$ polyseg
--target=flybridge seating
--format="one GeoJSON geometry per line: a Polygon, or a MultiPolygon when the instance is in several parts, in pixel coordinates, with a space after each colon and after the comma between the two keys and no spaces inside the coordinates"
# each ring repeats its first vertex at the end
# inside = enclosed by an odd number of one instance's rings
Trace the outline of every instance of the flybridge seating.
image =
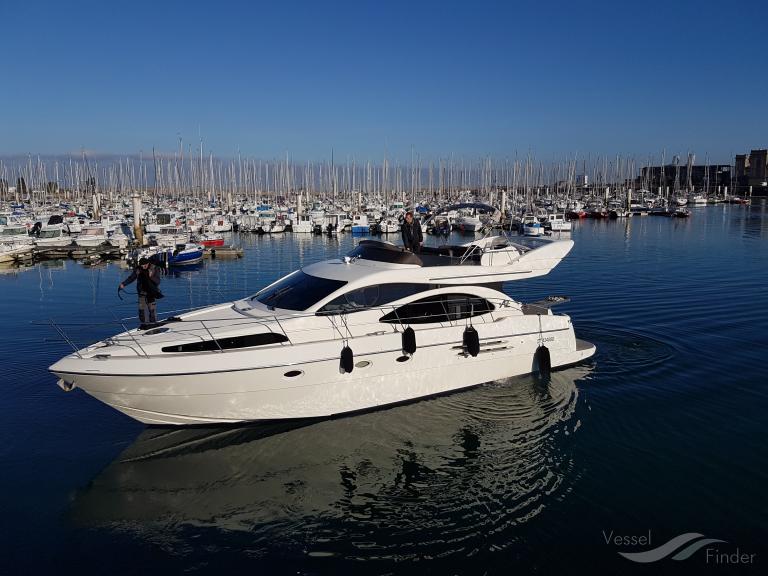
{"type": "Polygon", "coordinates": [[[353,259],[357,258],[374,261],[401,264],[415,265],[423,267],[469,265],[481,266],[481,259],[484,252],[515,247],[521,254],[528,251],[530,247],[508,243],[506,239],[497,237],[492,239],[483,246],[481,242],[465,245],[444,245],[437,247],[430,247],[424,246],[419,254],[415,254],[406,250],[402,247],[391,243],[373,240],[362,240],[355,249],[348,253],[347,258],[353,259]]]}

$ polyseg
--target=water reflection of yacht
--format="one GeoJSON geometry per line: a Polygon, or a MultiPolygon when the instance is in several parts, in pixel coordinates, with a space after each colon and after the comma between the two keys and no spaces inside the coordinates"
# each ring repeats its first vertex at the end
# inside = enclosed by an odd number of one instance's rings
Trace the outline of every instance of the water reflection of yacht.
{"type": "Polygon", "coordinates": [[[594,354],[595,346],[576,339],[569,316],[553,314],[547,301],[523,306],[499,290],[502,281],[544,276],[572,249],[573,241],[547,241],[534,248],[510,242],[504,237],[491,237],[459,246],[425,247],[418,256],[386,242],[363,241],[347,257],[309,265],[283,278],[249,298],[202,309],[168,319],[150,329],[127,331],[71,354],[51,367],[65,390],[77,386],[98,399],[140,421],[153,424],[193,424],[322,417],[383,406],[455,390],[498,379],[576,363],[594,354]]]}
{"type": "Polygon", "coordinates": [[[579,426],[577,384],[592,368],[583,365],[554,373],[549,380],[525,377],[497,382],[449,396],[349,418],[319,421],[300,427],[290,423],[264,424],[240,428],[149,428],[74,497],[71,515],[76,524],[134,531],[147,540],[172,538],[189,526],[223,529],[222,536],[239,530],[253,535],[255,545],[267,547],[331,527],[336,541],[323,546],[355,546],[344,531],[363,532],[385,553],[408,555],[401,536],[418,527],[419,542],[441,552],[462,547],[462,539],[495,533],[503,540],[506,532],[540,514],[551,503],[566,496],[574,478],[570,439],[579,426]],[[456,537],[446,539],[446,529],[456,537]]]}

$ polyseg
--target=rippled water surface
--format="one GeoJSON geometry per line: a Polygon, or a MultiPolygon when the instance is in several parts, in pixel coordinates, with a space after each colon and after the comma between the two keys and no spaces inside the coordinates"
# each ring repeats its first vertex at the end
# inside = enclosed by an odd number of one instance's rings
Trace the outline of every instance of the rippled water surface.
{"type": "MultiPolygon", "coordinates": [[[[316,422],[235,428],[146,428],[79,392],[63,394],[45,368],[68,350],[50,329],[30,323],[52,318],[85,324],[71,327],[71,336],[81,345],[115,332],[114,319],[134,314],[134,300],[119,301],[115,288],[126,271],[116,264],[87,268],[73,261],[46,263],[23,269],[0,269],[0,305],[4,327],[0,337],[3,383],[0,456],[2,530],[0,572],[12,574],[78,570],[82,573],[311,573],[556,574],[589,570],[594,573],[699,573],[764,570],[768,559],[768,445],[765,426],[768,409],[768,208],[759,202],[750,207],[720,206],[696,209],[688,221],[648,217],[619,221],[581,221],[574,228],[575,249],[550,276],[504,286],[513,297],[527,302],[551,294],[568,294],[573,300],[557,309],[571,315],[579,337],[596,343],[598,354],[585,364],[553,373],[548,380],[530,376],[489,383],[471,390],[365,414],[316,422]],[[755,552],[757,565],[717,566],[707,562],[703,549],[686,560],[663,559],[651,565],[634,564],[618,554],[653,548],[690,531],[724,541],[721,552],[755,552]],[[607,535],[648,535],[652,546],[636,547],[606,543],[607,535]]],[[[244,260],[218,260],[164,277],[162,311],[212,303],[247,294],[303,264],[346,253],[353,238],[233,237],[247,249],[244,260]]]]}

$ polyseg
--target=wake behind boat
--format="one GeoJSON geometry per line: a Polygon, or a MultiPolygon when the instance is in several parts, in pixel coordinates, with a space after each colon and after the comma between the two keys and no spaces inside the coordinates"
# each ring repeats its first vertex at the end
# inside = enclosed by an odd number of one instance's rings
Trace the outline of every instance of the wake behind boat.
{"type": "Polygon", "coordinates": [[[552,300],[524,306],[500,291],[501,282],[542,276],[555,267],[573,246],[572,240],[544,241],[536,248],[515,244],[504,237],[488,237],[468,244],[427,248],[417,255],[387,242],[364,240],[345,257],[309,265],[271,284],[251,297],[197,310],[164,320],[149,329],[129,330],[68,355],[50,367],[65,391],[78,387],[116,409],[144,423],[182,425],[324,417],[373,408],[466,388],[493,380],[566,366],[594,355],[595,346],[576,339],[570,317],[551,313],[552,300]]]}

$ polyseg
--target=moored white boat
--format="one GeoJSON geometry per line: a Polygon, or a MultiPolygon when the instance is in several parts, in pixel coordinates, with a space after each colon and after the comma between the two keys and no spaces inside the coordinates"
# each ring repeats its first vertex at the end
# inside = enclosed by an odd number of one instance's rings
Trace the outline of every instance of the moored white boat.
{"type": "Polygon", "coordinates": [[[568,232],[572,230],[572,225],[571,221],[567,219],[566,215],[563,213],[554,213],[548,215],[548,224],[550,228],[553,232],[568,232]]]}
{"type": "Polygon", "coordinates": [[[397,220],[393,218],[386,218],[380,222],[379,227],[381,234],[395,234],[401,231],[401,226],[397,220]]]}
{"type": "Polygon", "coordinates": [[[27,227],[24,225],[16,223],[9,223],[4,225],[0,224],[0,242],[4,243],[23,244],[27,244],[32,245],[34,241],[33,237],[29,235],[27,227]]]}
{"type": "Polygon", "coordinates": [[[522,231],[525,236],[540,236],[544,235],[545,231],[544,227],[535,216],[531,215],[525,215],[522,220],[522,231]]]}
{"type": "Polygon", "coordinates": [[[161,226],[158,232],[152,235],[151,238],[157,245],[172,248],[180,244],[185,244],[190,241],[190,232],[187,230],[181,227],[173,225],[169,225],[165,226],[161,226]]]}
{"type": "Polygon", "coordinates": [[[483,224],[479,217],[471,215],[460,215],[454,222],[454,227],[462,232],[471,233],[477,232],[482,228],[483,224]]]}
{"type": "Polygon", "coordinates": [[[53,225],[49,226],[45,225],[40,228],[34,241],[36,246],[42,248],[65,248],[70,246],[74,243],[72,237],[64,233],[63,225],[53,225]]]}
{"type": "Polygon", "coordinates": [[[364,235],[370,233],[370,225],[366,214],[355,214],[352,219],[351,232],[357,235],[364,235]]]}
{"type": "Polygon", "coordinates": [[[34,248],[34,245],[30,243],[0,243],[0,263],[6,264],[28,259],[32,257],[32,252],[34,248]]]}
{"type": "Polygon", "coordinates": [[[224,216],[220,216],[212,219],[210,224],[206,227],[209,231],[217,233],[228,232],[232,231],[233,225],[230,219],[224,216]]]}
{"type": "Polygon", "coordinates": [[[306,214],[294,214],[294,217],[292,221],[291,228],[292,232],[297,233],[305,234],[309,234],[313,233],[314,225],[310,215],[306,214]]]}
{"type": "Polygon", "coordinates": [[[81,233],[76,237],[74,241],[77,246],[84,247],[96,247],[107,242],[108,237],[103,226],[90,225],[84,227],[81,233]]]}
{"type": "Polygon", "coordinates": [[[122,227],[126,226],[123,223],[123,225],[116,227],[112,233],[108,237],[108,243],[112,246],[117,247],[123,249],[127,248],[131,240],[130,236],[126,234],[122,227]]]}
{"type": "Polygon", "coordinates": [[[285,232],[285,225],[280,221],[275,220],[266,225],[263,225],[262,227],[265,233],[273,234],[277,234],[285,232]]]}

